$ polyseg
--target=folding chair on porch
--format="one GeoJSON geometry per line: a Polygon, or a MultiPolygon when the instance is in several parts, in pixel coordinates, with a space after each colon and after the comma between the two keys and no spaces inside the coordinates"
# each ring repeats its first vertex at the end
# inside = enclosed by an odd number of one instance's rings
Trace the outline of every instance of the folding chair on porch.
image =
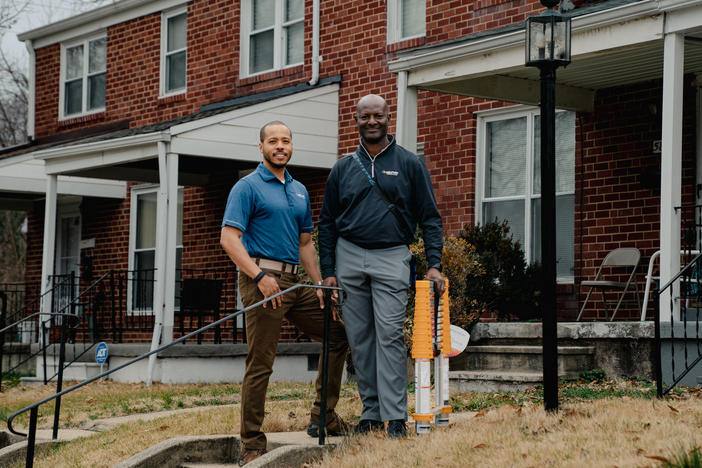
{"type": "MultiPolygon", "coordinates": [[[[621,294],[610,319],[612,321],[618,310],[628,289],[635,277],[640,259],[640,251],[636,248],[617,248],[608,253],[604,259],[597,272],[594,280],[582,281],[581,286],[590,287],[590,288],[576,320],[579,321],[590,297],[592,293],[593,289],[599,289],[602,295],[606,317],[607,313],[608,315],[606,293],[607,290],[620,290],[621,294]],[[628,267],[632,269],[626,282],[613,281],[603,279],[603,269],[607,268],[607,271],[611,271],[612,267],[628,267]]],[[[637,284],[634,280],[633,286],[639,308],[641,307],[637,284]]],[[[611,275],[618,275],[622,273],[616,272],[611,275]]]]}

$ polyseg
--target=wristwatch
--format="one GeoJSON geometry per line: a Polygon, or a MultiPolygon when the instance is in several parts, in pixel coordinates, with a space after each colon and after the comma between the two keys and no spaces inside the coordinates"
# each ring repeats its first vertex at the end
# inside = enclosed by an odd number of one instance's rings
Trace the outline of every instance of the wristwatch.
{"type": "Polygon", "coordinates": [[[321,281],[318,281],[314,284],[317,286],[322,286],[323,284],[323,280],[319,280],[321,281]]]}

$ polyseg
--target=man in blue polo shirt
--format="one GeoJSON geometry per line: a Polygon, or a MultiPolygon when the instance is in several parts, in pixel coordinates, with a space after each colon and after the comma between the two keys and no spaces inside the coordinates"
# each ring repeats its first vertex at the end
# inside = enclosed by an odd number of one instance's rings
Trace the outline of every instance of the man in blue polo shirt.
{"type": "MultiPolygon", "coordinates": [[[[301,263],[311,280],[317,284],[323,284],[312,239],[313,226],[309,198],[306,188],[292,178],[285,168],[292,155],[292,134],[286,124],[274,120],[261,127],[259,148],[264,158],[255,171],[237,182],[229,194],[221,230],[221,245],[239,269],[239,289],[243,305],[248,306],[290,287],[298,282],[298,270],[301,263]]],[[[243,447],[239,463],[243,465],[265,454],[267,441],[261,427],[264,417],[265,395],[275,356],[282,321],[284,317],[314,340],[321,341],[323,337],[323,294],[322,289],[302,288],[274,299],[268,303],[246,313],[246,329],[248,346],[241,404],[241,439],[243,447]]],[[[327,411],[327,435],[343,435],[350,428],[334,411],[338,399],[348,344],[343,326],[336,320],[330,324],[327,411]]],[[[308,434],[314,437],[318,436],[321,393],[321,360],[316,385],[317,395],[312,409],[308,434]]]]}

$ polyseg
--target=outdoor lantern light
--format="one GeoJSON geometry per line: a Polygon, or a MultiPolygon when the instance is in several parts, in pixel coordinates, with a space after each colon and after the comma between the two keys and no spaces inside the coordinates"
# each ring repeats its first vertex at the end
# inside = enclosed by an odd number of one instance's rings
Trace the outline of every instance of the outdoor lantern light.
{"type": "Polygon", "coordinates": [[[567,66],[571,60],[571,31],[570,18],[562,15],[554,6],[558,4],[559,0],[542,0],[541,3],[547,8],[543,13],[527,18],[526,25],[526,66],[538,66],[545,64],[556,66],[567,66]]]}
{"type": "Polygon", "coordinates": [[[555,162],[555,94],[556,68],[570,64],[570,18],[565,17],[554,8],[561,0],[540,0],[547,10],[542,13],[528,18],[526,22],[526,66],[539,67],[541,95],[540,107],[541,129],[540,166],[541,188],[541,255],[542,271],[541,300],[543,315],[542,322],[544,406],[547,411],[556,411],[558,407],[558,374],[556,278],[556,212],[555,181],[556,177],[555,162]]]}

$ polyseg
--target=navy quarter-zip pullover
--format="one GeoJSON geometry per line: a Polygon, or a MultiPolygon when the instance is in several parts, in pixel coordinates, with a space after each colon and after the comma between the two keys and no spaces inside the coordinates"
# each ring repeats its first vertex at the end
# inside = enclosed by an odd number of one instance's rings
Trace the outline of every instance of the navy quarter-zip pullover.
{"type": "Polygon", "coordinates": [[[429,266],[440,264],[443,245],[443,234],[442,225],[428,171],[423,161],[417,156],[397,144],[391,135],[386,135],[391,143],[373,159],[361,143],[356,153],[368,173],[366,175],[352,155],[348,155],[337,161],[327,180],[324,201],[319,222],[319,249],[322,277],[335,276],[335,249],[337,238],[341,237],[363,248],[372,249],[384,248],[411,243],[413,239],[409,238],[396,216],[390,211],[387,204],[370,184],[368,176],[372,177],[387,197],[398,209],[408,225],[414,230],[418,224],[422,231],[429,266]]]}

